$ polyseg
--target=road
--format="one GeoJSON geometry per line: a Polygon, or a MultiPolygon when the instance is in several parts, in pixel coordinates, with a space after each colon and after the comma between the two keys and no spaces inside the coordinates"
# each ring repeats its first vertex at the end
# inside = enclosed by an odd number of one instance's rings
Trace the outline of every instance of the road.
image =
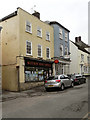
{"type": "Polygon", "coordinates": [[[88,113],[88,79],[87,82],[84,84],[78,85],[73,88],[68,88],[63,91],[54,91],[46,92],[46,91],[40,96],[36,96],[32,97],[28,95],[27,97],[20,97],[16,99],[11,100],[3,102],[2,105],[2,114],[3,118],[82,118],[80,119],[87,117],[88,113]]]}

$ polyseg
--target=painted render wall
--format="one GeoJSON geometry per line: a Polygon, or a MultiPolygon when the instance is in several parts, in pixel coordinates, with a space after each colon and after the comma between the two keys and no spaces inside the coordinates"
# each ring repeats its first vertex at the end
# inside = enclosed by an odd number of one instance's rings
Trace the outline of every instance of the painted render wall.
{"type": "MultiPolygon", "coordinates": [[[[39,57],[37,56],[38,50],[37,48],[38,44],[42,45],[42,58],[45,60],[47,60],[46,55],[46,48],[49,47],[50,49],[50,58],[54,57],[54,38],[53,27],[43,22],[36,17],[28,13],[20,8],[18,9],[20,28],[20,34],[19,39],[20,37],[19,41],[20,39],[20,55],[34,58],[35,58],[39,57]],[[28,40],[32,42],[32,56],[28,55],[30,56],[26,55],[26,40],[28,40]],[[28,33],[24,30],[26,30],[26,21],[29,21],[32,25],[32,33],[28,33]],[[38,37],[37,34],[37,29],[38,25],[41,29],[42,27],[42,38],[38,37]],[[50,34],[50,41],[47,41],[46,38],[46,32],[47,30],[50,34]]],[[[23,59],[21,57],[20,76],[20,83],[24,83],[25,81],[24,67],[24,63],[25,64],[23,59]]]]}
{"type": "Polygon", "coordinates": [[[65,46],[68,47],[68,52],[69,50],[69,32],[67,31],[63,28],[56,24],[52,24],[52,25],[54,28],[54,57],[60,57],[61,56],[60,53],[60,45],[63,45],[63,56],[65,51],[65,46]],[[59,37],[59,29],[60,27],[63,31],[62,30],[63,34],[62,32],[63,36],[63,40],[62,41],[59,37]],[[68,41],[66,43],[65,38],[65,32],[67,32],[68,36],[68,41]]]}
{"type": "MultiPolygon", "coordinates": [[[[46,47],[49,47],[50,49],[50,57],[52,58],[54,55],[54,38],[53,27],[43,22],[36,17],[28,13],[20,8],[18,10],[19,17],[20,29],[20,37],[19,35],[20,41],[20,54],[26,56],[26,40],[28,40],[32,42],[32,56],[33,58],[37,58],[38,57],[37,55],[38,51],[37,51],[38,49],[37,48],[38,44],[42,45],[42,56],[44,60],[47,60],[46,55],[46,47]],[[26,25],[26,21],[30,21],[30,22],[32,25],[32,34],[28,33],[24,30],[26,30],[25,23],[26,25]],[[41,29],[42,27],[42,38],[38,37],[37,34],[37,29],[38,25],[41,29]],[[46,31],[50,32],[50,41],[47,41],[46,38],[46,31]]],[[[31,57],[30,55],[29,57],[31,57]]]]}
{"type": "MultiPolygon", "coordinates": [[[[88,54],[80,50],[78,50],[79,54],[79,70],[81,73],[80,64],[83,64],[83,66],[88,67],[89,67],[88,60],[87,61],[88,54]],[[84,62],[81,61],[81,54],[85,55],[84,56],[84,62]]],[[[85,75],[89,75],[90,73],[89,72],[85,72],[83,67],[83,72],[85,75]]]]}
{"type": "Polygon", "coordinates": [[[79,73],[79,65],[78,67],[79,62],[78,59],[79,61],[78,49],[70,40],[70,54],[71,52],[70,56],[71,60],[70,67],[70,74],[79,73]]]}
{"type": "MultiPolygon", "coordinates": [[[[71,55],[70,56],[71,60],[70,69],[70,74],[72,74],[76,73],[77,75],[77,73],[81,74],[81,64],[86,67],[88,67],[88,61],[87,60],[88,54],[78,49],[79,48],[70,41],[70,51],[71,55]],[[84,60],[82,63],[81,58],[81,54],[85,55],[84,56],[84,60]]],[[[88,75],[88,73],[86,73],[85,74],[84,69],[83,67],[83,71],[85,75],[88,75]]]]}
{"type": "MultiPolygon", "coordinates": [[[[24,67],[25,65],[24,60],[24,56],[28,57],[37,58],[37,46],[38,44],[42,45],[43,54],[43,59],[46,60],[46,47],[49,47],[50,49],[50,56],[51,58],[54,57],[54,38],[53,27],[43,22],[37,18],[23,10],[24,9],[18,8],[17,11],[17,15],[6,20],[2,22],[0,22],[0,26],[4,27],[3,28],[2,33],[2,69],[2,87],[4,90],[17,91],[21,88],[22,89],[30,88],[30,86],[35,86],[35,82],[34,85],[29,83],[25,83],[24,67]],[[32,43],[32,56],[27,56],[26,53],[26,40],[30,40],[32,43]],[[26,20],[29,20],[32,24],[32,34],[25,32],[26,28],[25,26],[26,20]],[[37,37],[37,26],[40,26],[42,29],[42,38],[37,37]],[[46,38],[46,31],[50,32],[50,41],[47,41],[46,38]]],[[[39,83],[36,83],[36,85],[39,85],[39,83]]]]}
{"type": "Polygon", "coordinates": [[[19,56],[19,36],[18,38],[19,31],[19,27],[18,29],[19,24],[18,20],[18,16],[15,16],[2,22],[0,22],[0,26],[2,26],[3,27],[1,37],[2,35],[2,40],[1,38],[2,44],[2,89],[14,91],[17,91],[18,89],[18,81],[17,72],[18,72],[16,68],[16,65],[20,63],[17,62],[17,57],[15,56],[19,56]]]}

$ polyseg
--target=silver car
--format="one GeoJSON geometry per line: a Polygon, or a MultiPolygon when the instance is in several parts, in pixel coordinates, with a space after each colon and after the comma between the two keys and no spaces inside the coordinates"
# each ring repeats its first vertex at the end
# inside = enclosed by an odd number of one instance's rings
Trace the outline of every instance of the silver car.
{"type": "Polygon", "coordinates": [[[74,86],[73,79],[70,79],[68,76],[64,75],[57,75],[49,77],[46,81],[45,79],[45,83],[44,83],[46,91],[47,91],[51,88],[61,88],[59,89],[64,90],[65,87],[69,87],[69,86],[73,87],[74,86]]]}

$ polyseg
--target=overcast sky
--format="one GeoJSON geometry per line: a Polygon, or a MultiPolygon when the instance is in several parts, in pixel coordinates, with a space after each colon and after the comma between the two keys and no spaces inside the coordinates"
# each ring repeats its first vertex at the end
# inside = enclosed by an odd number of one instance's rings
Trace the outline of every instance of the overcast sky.
{"type": "Polygon", "coordinates": [[[35,7],[34,8],[36,11],[40,12],[40,19],[43,21],[49,20],[50,21],[56,21],[63,25],[65,27],[70,30],[70,40],[75,41],[75,37],[81,36],[82,37],[82,41],[86,43],[87,45],[88,41],[88,0],[3,0],[1,1],[0,2],[0,19],[5,16],[13,12],[18,8],[16,7],[20,7],[27,11],[31,13],[31,8],[35,7]],[[37,5],[36,6],[36,7],[33,6],[37,5]]]}

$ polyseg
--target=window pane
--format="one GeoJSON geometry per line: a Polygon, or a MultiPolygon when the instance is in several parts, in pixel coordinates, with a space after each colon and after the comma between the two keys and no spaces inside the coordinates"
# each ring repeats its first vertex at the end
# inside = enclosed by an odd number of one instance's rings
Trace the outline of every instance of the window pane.
{"type": "Polygon", "coordinates": [[[38,27],[37,30],[37,36],[42,37],[42,32],[41,28],[38,27]]]}
{"type": "Polygon", "coordinates": [[[50,49],[48,47],[46,50],[47,58],[50,58],[50,49]]]}
{"type": "Polygon", "coordinates": [[[41,45],[38,45],[38,56],[41,57],[42,56],[41,53],[42,52],[41,49],[41,45]]]}
{"type": "Polygon", "coordinates": [[[27,41],[27,44],[26,42],[27,45],[26,47],[27,53],[28,54],[32,55],[31,54],[31,50],[32,50],[31,46],[31,42],[27,41]]]}
{"type": "Polygon", "coordinates": [[[31,27],[32,27],[30,22],[28,21],[26,21],[26,31],[30,32],[31,34],[31,27]]]}
{"type": "Polygon", "coordinates": [[[48,32],[46,32],[46,40],[50,40],[50,33],[48,32]]]}

